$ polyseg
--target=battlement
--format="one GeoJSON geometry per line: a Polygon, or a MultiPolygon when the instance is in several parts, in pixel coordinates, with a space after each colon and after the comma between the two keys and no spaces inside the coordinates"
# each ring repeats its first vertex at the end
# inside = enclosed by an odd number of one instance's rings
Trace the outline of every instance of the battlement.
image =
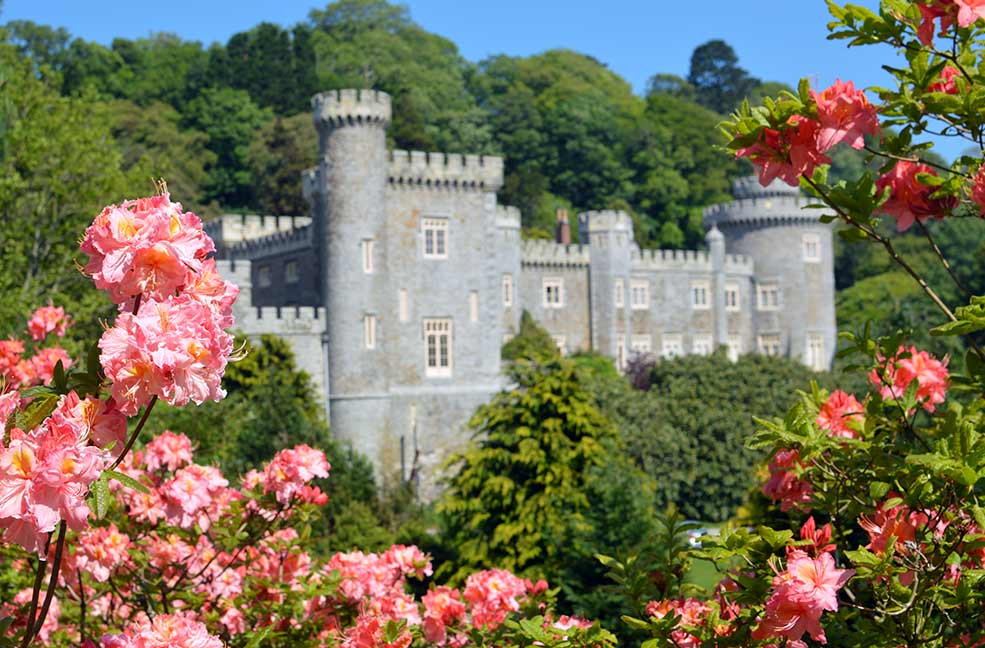
{"type": "Polygon", "coordinates": [[[309,248],[313,245],[313,229],[310,225],[280,232],[261,238],[245,240],[229,247],[229,256],[244,258],[260,258],[276,254],[301,250],[309,248]]]}
{"type": "Polygon", "coordinates": [[[391,121],[391,96],[381,91],[366,89],[343,89],[318,93],[312,99],[312,107],[316,128],[324,125],[334,128],[350,125],[374,125],[385,126],[391,121]]]}
{"type": "Polygon", "coordinates": [[[496,223],[498,228],[503,229],[521,229],[521,213],[518,207],[511,206],[497,205],[496,210],[496,223]]]}
{"type": "Polygon", "coordinates": [[[312,218],[304,216],[270,215],[236,214],[223,214],[204,223],[203,227],[205,231],[216,243],[218,247],[231,246],[248,241],[264,238],[275,234],[287,232],[310,225],[312,218]]]}
{"type": "Polygon", "coordinates": [[[484,191],[496,191],[503,185],[503,161],[501,157],[413,151],[394,150],[389,152],[388,169],[388,177],[391,185],[406,186],[421,186],[431,188],[470,189],[484,191]]]}
{"type": "Polygon", "coordinates": [[[260,307],[254,307],[255,316],[257,320],[302,321],[300,322],[320,321],[324,321],[324,308],[312,306],[287,306],[281,307],[264,306],[260,307]]]}
{"type": "Polygon", "coordinates": [[[521,245],[521,263],[527,265],[568,266],[587,266],[590,262],[590,248],[585,245],[562,245],[550,240],[539,239],[535,240],[522,240],[521,245]]]}
{"type": "Polygon", "coordinates": [[[320,345],[321,334],[326,330],[325,313],[324,307],[306,306],[287,306],[281,307],[263,306],[261,307],[252,307],[237,315],[236,327],[248,335],[272,334],[286,336],[312,336],[317,339],[320,345]]]}
{"type": "Polygon", "coordinates": [[[759,181],[758,176],[748,176],[737,179],[733,182],[732,193],[734,198],[738,200],[749,198],[758,198],[792,196],[800,196],[800,189],[789,185],[779,179],[774,179],[768,186],[763,187],[759,181]]]}
{"type": "Polygon", "coordinates": [[[724,268],[726,273],[753,276],[755,268],[754,261],[751,257],[746,255],[725,254],[724,268]]]}
{"type": "Polygon", "coordinates": [[[691,250],[641,250],[636,248],[630,251],[630,261],[633,269],[650,270],[666,270],[671,269],[709,272],[713,269],[708,252],[691,250]]]}
{"type": "Polygon", "coordinates": [[[821,216],[828,212],[816,209],[808,209],[807,206],[818,204],[818,200],[798,195],[782,195],[761,197],[746,198],[729,203],[724,203],[706,207],[703,212],[703,220],[706,227],[716,225],[720,228],[741,224],[771,225],[801,223],[818,224],[821,216]]]}
{"type": "Polygon", "coordinates": [[[581,231],[586,231],[590,234],[593,232],[605,232],[612,231],[633,232],[633,226],[632,219],[626,212],[618,210],[600,210],[579,213],[578,218],[581,231]]]}

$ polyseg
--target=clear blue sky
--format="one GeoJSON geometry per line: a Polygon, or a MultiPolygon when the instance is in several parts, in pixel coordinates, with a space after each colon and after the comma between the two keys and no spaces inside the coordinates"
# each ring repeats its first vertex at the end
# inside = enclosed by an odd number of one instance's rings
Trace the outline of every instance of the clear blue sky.
{"type": "MultiPolygon", "coordinates": [[[[713,38],[723,38],[736,50],[742,66],[761,79],[782,81],[794,86],[800,77],[810,77],[821,88],[840,78],[865,86],[887,83],[889,77],[879,66],[892,61],[892,52],[880,47],[846,48],[843,41],[827,41],[825,26],[829,19],[824,0],[696,0],[681,2],[669,0],[498,0],[482,2],[471,0],[414,0],[407,2],[412,18],[426,29],[453,40],[466,58],[475,62],[493,54],[527,55],[558,47],[570,48],[593,56],[630,81],[638,93],[656,71],[686,76],[693,48],[713,38]]],[[[280,0],[274,3],[245,0],[173,0],[163,4],[124,0],[4,0],[0,21],[23,19],[67,28],[73,35],[107,44],[115,37],[137,38],[162,30],[208,44],[214,41],[224,42],[232,35],[265,20],[287,26],[305,19],[311,7],[325,7],[310,0],[280,0]]],[[[940,149],[947,158],[960,153],[961,145],[940,149]]],[[[876,8],[879,0],[853,0],[855,4],[876,8]]]]}

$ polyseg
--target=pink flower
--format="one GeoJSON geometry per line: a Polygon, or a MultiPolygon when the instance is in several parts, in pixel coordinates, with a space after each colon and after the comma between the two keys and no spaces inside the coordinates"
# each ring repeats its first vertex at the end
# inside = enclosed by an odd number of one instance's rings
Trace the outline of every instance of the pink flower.
{"type": "Polygon", "coordinates": [[[425,618],[432,618],[438,620],[444,626],[452,626],[464,620],[466,610],[465,605],[461,600],[459,590],[445,586],[439,586],[430,590],[422,598],[425,610],[425,618]]]}
{"type": "Polygon", "coordinates": [[[805,505],[810,503],[812,490],[809,483],[795,476],[791,469],[795,467],[803,467],[799,459],[799,454],[797,450],[786,450],[780,449],[769,463],[770,477],[762,489],[763,493],[772,500],[781,502],[780,510],[785,512],[791,509],[808,510],[805,505]]]}
{"type": "Polygon", "coordinates": [[[429,556],[415,546],[393,545],[384,553],[384,558],[396,566],[405,577],[413,576],[420,579],[433,575],[433,571],[429,556]]]}
{"type": "Polygon", "coordinates": [[[938,81],[932,84],[928,87],[928,91],[933,92],[939,92],[949,94],[957,94],[958,90],[955,78],[960,77],[960,71],[955,67],[947,64],[942,71],[938,81]]]}
{"type": "Polygon", "coordinates": [[[819,93],[811,92],[816,102],[821,129],[818,135],[818,147],[821,152],[826,151],[839,142],[844,142],[856,149],[864,148],[864,134],[876,135],[881,132],[876,108],[870,104],[863,91],[854,89],[853,82],[843,83],[837,79],[835,84],[819,93]]]}
{"type": "Polygon", "coordinates": [[[836,389],[821,407],[816,422],[820,429],[828,431],[830,436],[835,437],[853,438],[857,436],[856,430],[864,421],[863,415],[864,409],[855,396],[836,389]]]}
{"type": "Polygon", "coordinates": [[[959,27],[966,28],[976,21],[985,18],[985,0],[954,0],[954,4],[958,7],[957,22],[959,27]]]}
{"type": "Polygon", "coordinates": [[[75,437],[81,440],[91,440],[97,447],[104,448],[112,444],[114,448],[119,449],[125,444],[127,419],[115,407],[112,401],[104,401],[88,396],[81,401],[74,391],[68,394],[53,413],[48,424],[54,431],[63,427],[71,429],[75,437]]]}
{"type": "Polygon", "coordinates": [[[895,357],[884,361],[885,365],[878,369],[873,369],[869,376],[870,380],[879,390],[884,400],[894,400],[902,398],[913,381],[917,380],[918,386],[916,397],[926,411],[933,413],[937,405],[944,402],[949,385],[948,356],[941,362],[925,351],[919,351],[914,347],[900,347],[895,357]],[[909,357],[899,357],[909,353],[909,357]]]}
{"type": "Polygon", "coordinates": [[[786,570],[773,577],[773,591],[765,607],[765,615],[751,636],[757,640],[784,637],[792,641],[800,641],[806,632],[815,640],[826,644],[826,638],[819,621],[823,611],[838,611],[837,592],[854,574],[854,570],[837,569],[830,553],[822,553],[815,559],[800,551],[795,551],[790,556],[786,570]]]}
{"type": "Polygon", "coordinates": [[[18,340],[11,339],[7,340],[0,340],[0,377],[6,378],[7,382],[13,382],[15,386],[20,383],[20,378],[15,379],[15,373],[24,351],[24,343],[18,340]]]}
{"type": "Polygon", "coordinates": [[[54,346],[41,349],[30,359],[31,367],[31,372],[34,381],[40,382],[46,385],[50,385],[54,375],[54,370],[56,365],[60,360],[64,370],[71,366],[72,361],[65,350],[60,347],[54,346]]]}
{"type": "Polygon", "coordinates": [[[221,378],[233,349],[233,338],[222,329],[215,313],[210,307],[187,296],[183,296],[160,302],[147,300],[137,315],[122,312],[111,329],[104,332],[99,342],[101,363],[107,376],[112,382],[112,395],[124,414],[133,415],[155,395],[173,405],[184,405],[191,401],[199,404],[207,400],[220,400],[226,395],[221,386],[221,378]]]}
{"type": "Polygon", "coordinates": [[[266,493],[275,493],[278,502],[285,504],[301,492],[306,483],[316,478],[327,478],[330,468],[323,452],[312,448],[306,445],[300,445],[290,449],[286,449],[278,452],[264,470],[264,479],[263,486],[266,493]]]}
{"type": "MultiPolygon", "coordinates": [[[[972,180],[971,199],[979,209],[981,215],[985,214],[985,163],[978,170],[972,180]]],[[[0,370],[1,375],[3,370],[0,370]]]]}
{"type": "Polygon", "coordinates": [[[649,617],[661,619],[671,612],[678,618],[677,625],[671,636],[675,645],[684,648],[698,648],[703,644],[699,638],[686,632],[685,628],[697,627],[705,624],[705,617],[712,608],[697,599],[689,598],[666,600],[649,602],[646,607],[646,612],[649,617]]]}
{"type": "Polygon", "coordinates": [[[393,642],[385,642],[383,636],[383,621],[378,617],[363,614],[358,617],[354,626],[346,631],[342,644],[342,648],[407,648],[412,640],[411,632],[404,630],[393,642]]]}
{"type": "Polygon", "coordinates": [[[78,550],[74,557],[75,568],[87,573],[98,582],[106,582],[114,570],[128,561],[129,536],[121,532],[113,523],[106,527],[89,529],[79,534],[77,541],[78,550]]]}
{"type": "Polygon", "coordinates": [[[879,178],[876,183],[876,189],[879,194],[889,188],[889,197],[878,210],[896,218],[898,231],[904,231],[910,228],[916,219],[923,223],[929,217],[944,219],[957,205],[957,198],[953,196],[946,196],[938,198],[930,198],[937,188],[922,184],[916,177],[920,174],[937,175],[933,168],[924,164],[899,160],[892,170],[879,178]]]}
{"type": "Polygon", "coordinates": [[[98,288],[108,291],[114,302],[121,304],[138,295],[158,301],[163,300],[186,288],[200,270],[205,259],[214,249],[214,244],[202,230],[201,221],[192,212],[183,212],[180,203],[171,203],[169,195],[126,201],[119,206],[110,205],[101,212],[86,231],[81,248],[90,258],[86,268],[98,288]]]}
{"type": "Polygon", "coordinates": [[[191,528],[197,522],[202,526],[207,528],[208,524],[199,519],[197,514],[210,506],[214,498],[223,492],[229,483],[215,467],[192,464],[177,471],[174,478],[163,484],[160,489],[169,522],[184,528],[191,528]]]}
{"type": "Polygon", "coordinates": [[[504,621],[508,613],[519,610],[520,605],[519,600],[527,594],[524,581],[506,570],[493,569],[474,573],[467,578],[464,597],[471,605],[472,622],[474,626],[494,628],[504,621]]]}
{"type": "Polygon", "coordinates": [[[7,420],[17,409],[21,403],[20,394],[16,391],[10,391],[5,393],[0,394],[0,430],[5,430],[7,420]]]}
{"type": "Polygon", "coordinates": [[[107,636],[102,639],[103,644],[121,648],[223,648],[223,643],[219,638],[209,634],[205,625],[195,620],[189,615],[180,613],[157,615],[151,620],[136,624],[126,629],[126,634],[109,638],[110,641],[119,641],[118,637],[125,637],[121,643],[107,644],[107,636]]]}
{"type": "MultiPolygon", "coordinates": [[[[818,531],[813,516],[810,516],[801,527],[800,534],[801,540],[806,540],[812,543],[807,553],[815,556],[824,553],[835,551],[835,545],[830,543],[832,532],[832,528],[830,523],[826,524],[818,531]]],[[[788,554],[796,549],[792,547],[788,547],[788,554]]]]}
{"type": "Polygon", "coordinates": [[[186,288],[185,292],[194,299],[212,308],[218,317],[220,328],[231,328],[234,324],[232,306],[239,293],[239,288],[230,282],[223,280],[216,270],[215,260],[207,259],[202,262],[201,270],[192,276],[190,284],[186,288]]]}
{"type": "Polygon", "coordinates": [[[172,473],[182,466],[192,463],[192,455],[191,440],[185,435],[167,430],[148,443],[145,449],[145,465],[148,471],[156,471],[165,468],[172,473]]]}
{"type": "Polygon", "coordinates": [[[56,336],[61,337],[65,335],[66,329],[71,323],[70,318],[66,315],[63,307],[55,307],[49,303],[49,306],[38,308],[31,317],[28,323],[28,330],[34,340],[39,341],[44,339],[48,333],[54,332],[56,336]]]}
{"type": "Polygon", "coordinates": [[[934,21],[940,19],[940,31],[942,35],[954,24],[955,17],[952,11],[954,0],[930,0],[930,4],[922,3],[918,5],[921,16],[921,22],[917,30],[918,39],[925,46],[932,46],[935,28],[934,21]]]}
{"type": "Polygon", "coordinates": [[[780,130],[763,128],[759,141],[748,147],[737,151],[736,158],[746,157],[756,166],[760,168],[760,184],[767,187],[777,176],[791,186],[798,186],[800,176],[811,176],[818,165],[832,161],[820,150],[818,141],[821,125],[816,121],[794,114],[780,130]]]}
{"type": "Polygon", "coordinates": [[[859,518],[859,525],[869,534],[870,542],[866,547],[881,557],[892,542],[895,551],[901,550],[907,542],[915,541],[917,529],[927,526],[929,518],[926,514],[911,510],[902,504],[887,509],[884,504],[880,504],[870,518],[864,515],[859,518]]]}

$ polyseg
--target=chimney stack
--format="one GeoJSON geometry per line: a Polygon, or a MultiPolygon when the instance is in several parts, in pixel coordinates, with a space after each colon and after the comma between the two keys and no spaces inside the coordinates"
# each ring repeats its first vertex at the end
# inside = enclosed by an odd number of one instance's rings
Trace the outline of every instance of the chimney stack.
{"type": "Polygon", "coordinates": [[[568,213],[566,209],[557,209],[556,214],[556,218],[555,239],[558,244],[569,245],[571,242],[571,234],[570,225],[568,217],[568,213]]]}

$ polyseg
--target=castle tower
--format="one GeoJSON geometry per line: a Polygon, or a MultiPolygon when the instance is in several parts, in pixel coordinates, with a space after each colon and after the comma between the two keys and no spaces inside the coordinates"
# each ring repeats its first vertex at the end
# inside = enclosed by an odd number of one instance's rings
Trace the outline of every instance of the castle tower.
{"type": "Polygon", "coordinates": [[[814,201],[803,196],[798,189],[777,181],[763,188],[754,176],[735,181],[733,187],[734,202],[710,207],[704,211],[705,226],[720,230],[730,253],[750,256],[755,264],[755,293],[751,302],[753,313],[753,348],[767,354],[788,356],[818,370],[830,368],[837,341],[834,301],[833,227],[819,220],[829,211],[804,208],[814,201]]]}
{"type": "Polygon", "coordinates": [[[631,250],[636,249],[631,218],[624,211],[592,211],[579,214],[579,227],[591,250],[590,280],[591,328],[592,348],[613,358],[621,365],[625,357],[629,330],[626,305],[629,301],[631,258],[631,250]]]}
{"type": "Polygon", "coordinates": [[[370,457],[379,455],[379,435],[374,433],[388,416],[387,377],[385,357],[389,323],[384,316],[388,286],[384,195],[388,168],[385,133],[391,118],[391,102],[388,94],[371,90],[343,90],[320,93],[312,99],[315,125],[319,133],[320,160],[316,178],[305,178],[318,186],[305,188],[311,200],[322,267],[323,304],[328,312],[325,342],[329,361],[329,417],[334,432],[348,437],[356,449],[370,457]]]}

